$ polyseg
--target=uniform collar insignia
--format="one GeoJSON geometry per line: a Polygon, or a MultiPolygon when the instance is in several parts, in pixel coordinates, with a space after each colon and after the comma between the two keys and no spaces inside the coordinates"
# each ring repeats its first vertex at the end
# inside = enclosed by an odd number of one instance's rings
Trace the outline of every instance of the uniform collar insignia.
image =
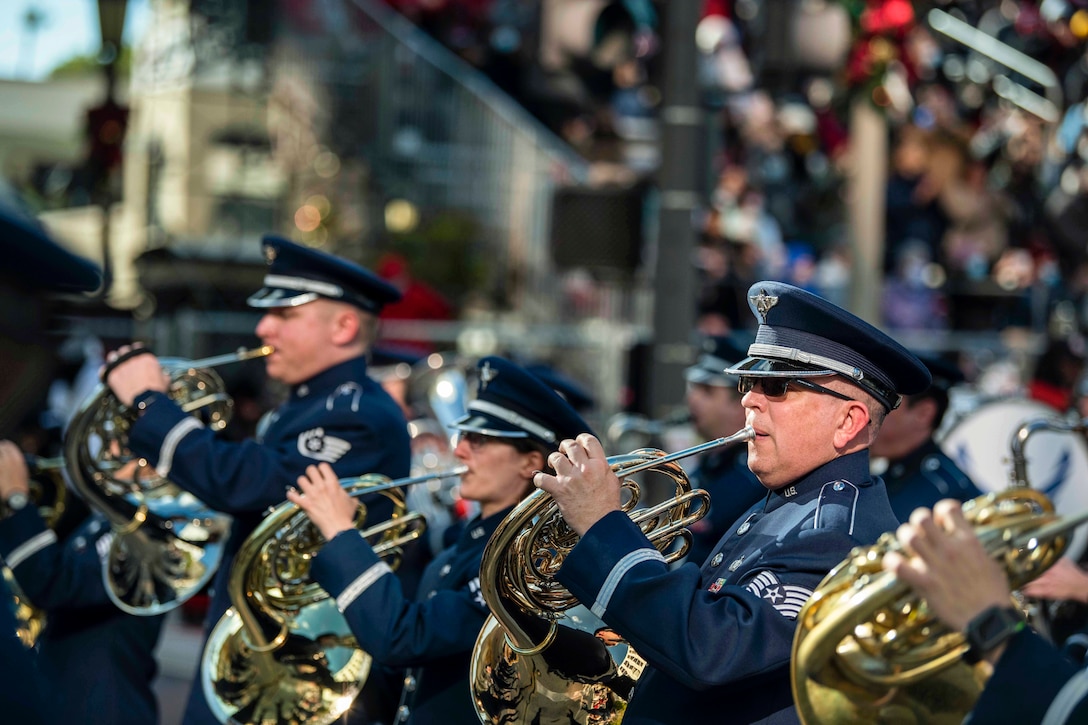
{"type": "Polygon", "coordinates": [[[490,362],[486,362],[480,369],[479,376],[481,382],[480,389],[482,391],[486,390],[488,384],[497,377],[498,371],[494,369],[490,366],[490,362]]]}
{"type": "Polygon", "coordinates": [[[276,252],[275,248],[271,245],[266,245],[264,248],[264,255],[266,259],[267,263],[271,264],[275,260],[276,256],[276,252]]]}
{"type": "Polygon", "coordinates": [[[754,305],[761,318],[763,324],[767,324],[767,312],[779,302],[779,297],[768,295],[762,289],[760,293],[749,298],[754,305]]]}

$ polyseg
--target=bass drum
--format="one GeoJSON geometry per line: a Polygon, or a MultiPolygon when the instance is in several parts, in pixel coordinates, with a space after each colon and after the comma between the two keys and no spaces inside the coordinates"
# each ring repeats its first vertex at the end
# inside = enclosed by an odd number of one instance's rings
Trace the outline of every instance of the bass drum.
{"type": "MultiPolygon", "coordinates": [[[[1040,402],[1022,398],[1008,398],[985,403],[953,424],[938,442],[943,451],[966,473],[983,492],[993,492],[1007,489],[1013,480],[1012,441],[1019,428],[1026,422],[1043,419],[1058,420],[1063,419],[1053,408],[1040,402]]],[[[1088,509],[1088,443],[1080,432],[1042,430],[1032,434],[1022,449],[1027,465],[1027,480],[1031,487],[1048,495],[1059,515],[1072,515],[1088,509]]],[[[1088,524],[1076,529],[1065,555],[1076,561],[1081,561],[1088,543],[1088,524]]]]}

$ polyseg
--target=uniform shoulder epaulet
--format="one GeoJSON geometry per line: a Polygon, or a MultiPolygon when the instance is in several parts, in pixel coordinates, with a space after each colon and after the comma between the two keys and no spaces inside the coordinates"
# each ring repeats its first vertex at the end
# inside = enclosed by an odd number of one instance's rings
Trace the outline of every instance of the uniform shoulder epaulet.
{"type": "Polygon", "coordinates": [[[365,392],[363,386],[353,381],[343,383],[336,388],[326,399],[326,410],[331,411],[336,407],[341,406],[349,406],[352,412],[358,412],[361,399],[365,392]]]}
{"type": "Polygon", "coordinates": [[[857,485],[841,479],[823,484],[819,495],[814,523],[814,528],[821,529],[835,529],[843,531],[849,535],[853,533],[856,509],[860,491],[857,485]]]}

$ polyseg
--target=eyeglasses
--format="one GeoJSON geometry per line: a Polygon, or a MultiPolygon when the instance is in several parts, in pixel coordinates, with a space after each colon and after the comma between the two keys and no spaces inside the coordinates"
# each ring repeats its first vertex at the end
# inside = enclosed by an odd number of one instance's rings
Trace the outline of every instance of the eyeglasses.
{"type": "Polygon", "coordinates": [[[829,395],[845,401],[856,402],[856,400],[841,393],[803,378],[786,378],[747,376],[740,376],[738,386],[739,392],[743,394],[750,392],[758,385],[764,395],[771,398],[775,398],[784,396],[789,385],[793,385],[829,395]]]}
{"type": "Polygon", "coordinates": [[[477,451],[486,445],[495,442],[502,440],[497,437],[470,431],[462,431],[459,436],[461,440],[465,441],[473,451],[477,451]]]}

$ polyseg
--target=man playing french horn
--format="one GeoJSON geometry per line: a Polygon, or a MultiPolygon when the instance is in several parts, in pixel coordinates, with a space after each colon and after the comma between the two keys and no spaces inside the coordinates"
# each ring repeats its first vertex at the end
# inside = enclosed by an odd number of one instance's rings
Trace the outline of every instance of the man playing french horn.
{"type": "Polygon", "coordinates": [[[480,515],[464,527],[457,541],[427,566],[421,579],[418,602],[405,597],[398,579],[354,528],[356,503],[341,487],[334,472],[328,465],[312,466],[298,479],[299,491],[288,491],[288,499],[303,508],[328,542],[312,562],[311,575],[335,600],[363,649],[385,666],[411,668],[396,723],[459,725],[479,724],[469,685],[470,655],[488,613],[480,585],[481,556],[492,533],[509,512],[534,489],[531,481],[559,440],[592,431],[575,409],[542,381],[508,360],[491,356],[478,363],[478,391],[465,416],[453,424],[461,436],[453,453],[467,469],[462,475],[460,496],[480,504],[480,515]]]}
{"type": "MultiPolygon", "coordinates": [[[[268,377],[290,387],[289,399],[262,421],[257,440],[228,443],[180,408],[165,393],[168,383],[158,360],[141,347],[126,347],[109,355],[102,377],[121,403],[139,412],[128,443],[134,454],[144,457],[153,468],[213,508],[235,517],[221,566],[216,574],[207,622],[213,626],[230,606],[227,584],[234,555],[268,508],[282,502],[285,491],[310,464],[328,462],[339,475],[383,474],[393,478],[407,475],[411,461],[407,425],[399,406],[367,374],[367,353],[375,331],[377,315],[385,304],[400,298],[397,290],[364,268],[349,261],[269,235],[262,242],[269,265],[264,287],[248,299],[249,306],[264,310],[255,334],[274,351],[265,358],[268,377]]],[[[199,686],[192,689],[184,721],[188,725],[217,723],[199,686]]],[[[389,516],[391,504],[382,498],[366,501],[375,520],[389,516]]]]}
{"type": "Polygon", "coordinates": [[[871,543],[897,525],[882,482],[870,476],[868,449],[886,412],[898,405],[899,395],[921,392],[931,382],[926,368],[902,346],[863,321],[816,296],[786,284],[761,281],[749,290],[750,307],[761,323],[747,358],[727,371],[739,377],[747,423],[756,433],[748,443],[748,465],[769,492],[735,522],[703,565],[688,563],[672,571],[638,526],[620,511],[620,487],[598,440],[589,434],[566,440],[549,460],[557,474],[537,474],[535,484],[553,495],[566,521],[581,537],[559,570],[558,580],[636,649],[647,663],[622,720],[627,723],[797,722],[790,686],[789,662],[798,611],[826,574],[856,546],[871,543]]]}

